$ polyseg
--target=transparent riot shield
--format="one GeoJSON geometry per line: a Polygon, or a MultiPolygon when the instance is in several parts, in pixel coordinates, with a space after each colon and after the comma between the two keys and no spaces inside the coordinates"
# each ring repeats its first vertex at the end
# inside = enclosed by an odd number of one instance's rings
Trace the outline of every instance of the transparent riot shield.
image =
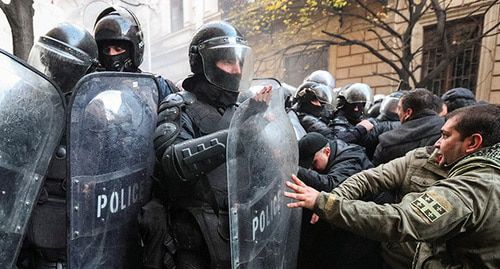
{"type": "Polygon", "coordinates": [[[64,124],[64,99],[58,89],[41,74],[6,52],[0,50],[0,268],[13,268],[16,260],[31,213],[35,204],[52,155],[62,136],[64,124]]]}
{"type": "Polygon", "coordinates": [[[153,76],[143,74],[103,72],[88,75],[81,79],[75,87],[68,126],[69,143],[69,194],[68,265],[72,268],[139,268],[139,233],[137,219],[140,208],[149,200],[152,171],[154,164],[153,133],[156,125],[158,98],[158,88],[153,76]]]}
{"type": "Polygon", "coordinates": [[[285,183],[298,168],[298,148],[295,133],[284,109],[284,99],[282,88],[273,89],[271,100],[267,104],[257,101],[253,98],[248,99],[238,109],[232,120],[229,131],[227,151],[228,186],[229,192],[231,248],[232,268],[295,268],[299,241],[301,210],[290,210],[285,205],[290,200],[284,197],[285,183]]]}
{"type": "Polygon", "coordinates": [[[273,90],[281,87],[281,83],[276,79],[272,78],[253,78],[251,82],[250,86],[247,90],[241,91],[240,92],[238,96],[237,102],[242,103],[246,100],[252,97],[265,86],[272,86],[273,90]]]}
{"type": "Polygon", "coordinates": [[[301,124],[299,119],[295,111],[291,110],[287,113],[287,114],[294,130],[296,137],[297,141],[299,140],[307,133],[301,124]]]}

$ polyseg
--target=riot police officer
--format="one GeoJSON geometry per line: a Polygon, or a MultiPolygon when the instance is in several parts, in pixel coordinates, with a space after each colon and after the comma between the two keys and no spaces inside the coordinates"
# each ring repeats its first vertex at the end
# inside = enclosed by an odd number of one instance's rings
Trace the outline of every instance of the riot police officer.
{"type": "Polygon", "coordinates": [[[332,75],[327,71],[323,70],[316,70],[304,79],[304,82],[313,82],[317,83],[322,84],[330,88],[331,91],[334,87],[335,89],[336,82],[332,75]]]}
{"type": "Polygon", "coordinates": [[[63,93],[70,94],[77,81],[86,74],[94,72],[98,64],[98,59],[97,45],[91,34],[86,30],[73,24],[67,23],[61,23],[39,38],[38,42],[32,48],[28,59],[28,63],[46,75],[59,86],[63,93]]]}
{"type": "Polygon", "coordinates": [[[143,34],[141,30],[139,22],[133,13],[127,9],[120,7],[109,7],[101,12],[98,16],[94,28],[94,33],[95,39],[99,48],[99,61],[104,69],[108,71],[140,72],[139,67],[143,60],[144,48],[143,34]]]}
{"type": "MultiPolygon", "coordinates": [[[[144,36],[139,21],[132,11],[126,8],[117,6],[115,7],[110,7],[102,11],[97,17],[94,28],[94,36],[99,49],[99,62],[104,71],[112,71],[142,73],[139,67],[143,61],[144,51],[144,36]]],[[[172,82],[157,75],[156,79],[159,85],[160,91],[159,101],[163,100],[168,94],[179,91],[172,82]]]]}
{"type": "Polygon", "coordinates": [[[402,95],[404,91],[396,91],[383,98],[380,103],[379,110],[379,115],[375,118],[371,118],[370,120],[376,123],[374,127],[362,140],[360,144],[365,147],[368,157],[372,160],[375,149],[379,142],[378,137],[383,133],[394,129],[400,126],[399,118],[396,112],[397,105],[399,101],[399,99],[402,95]]]}
{"type": "MultiPolygon", "coordinates": [[[[66,216],[66,139],[63,137],[52,158],[38,202],[33,211],[23,247],[18,263],[18,268],[66,268],[66,242],[67,238],[66,227],[67,220],[66,216]]],[[[93,37],[88,31],[72,24],[65,23],[57,26],[39,39],[30,52],[28,62],[50,78],[61,88],[62,92],[68,96],[72,93],[73,87],[80,78],[86,74],[94,71],[97,66],[97,46],[93,37]]]]}
{"type": "Polygon", "coordinates": [[[366,105],[371,99],[370,93],[372,93],[371,89],[367,84],[359,83],[354,83],[352,84],[348,84],[342,87],[339,92],[337,98],[337,110],[331,124],[331,127],[336,137],[343,140],[348,143],[359,143],[368,132],[373,128],[373,124],[367,120],[364,119],[364,113],[366,105]]]}
{"type": "Polygon", "coordinates": [[[327,125],[333,112],[331,104],[332,102],[332,93],[330,88],[320,83],[309,81],[305,81],[298,89],[294,98],[295,104],[292,108],[296,113],[299,120],[306,132],[316,132],[320,133],[328,138],[333,139],[334,135],[332,131],[327,125]]]}
{"type": "Polygon", "coordinates": [[[236,28],[225,22],[211,22],[201,26],[194,35],[189,47],[189,59],[192,75],[184,80],[182,86],[185,91],[170,95],[161,104],[155,144],[157,156],[165,173],[160,182],[167,194],[168,212],[170,227],[176,242],[175,262],[178,268],[230,268],[230,251],[228,221],[228,207],[225,145],[227,138],[227,129],[234,112],[239,90],[246,89],[249,85],[253,68],[251,49],[247,46],[244,38],[236,28]]]}

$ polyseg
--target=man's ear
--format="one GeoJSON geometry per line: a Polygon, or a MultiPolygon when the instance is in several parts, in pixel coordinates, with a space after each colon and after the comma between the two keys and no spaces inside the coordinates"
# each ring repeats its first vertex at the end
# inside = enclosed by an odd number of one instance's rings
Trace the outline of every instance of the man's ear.
{"type": "Polygon", "coordinates": [[[483,143],[482,135],[478,133],[475,133],[470,136],[466,138],[466,150],[465,148],[466,153],[472,153],[476,151],[482,147],[483,143]]]}
{"type": "Polygon", "coordinates": [[[407,108],[405,112],[405,121],[406,121],[411,117],[413,113],[413,109],[411,108],[407,108]]]}
{"type": "Polygon", "coordinates": [[[331,148],[330,147],[326,147],[324,148],[325,152],[324,153],[329,157],[331,153],[331,148]]]}

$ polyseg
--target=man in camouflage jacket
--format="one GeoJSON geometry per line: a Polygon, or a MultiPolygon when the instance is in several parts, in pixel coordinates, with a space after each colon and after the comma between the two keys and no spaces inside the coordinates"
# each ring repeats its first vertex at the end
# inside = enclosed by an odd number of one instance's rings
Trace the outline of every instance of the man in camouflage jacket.
{"type": "MultiPolygon", "coordinates": [[[[296,177],[292,177],[295,183],[286,182],[295,193],[286,192],[285,196],[299,200],[289,204],[289,207],[304,207],[312,209],[320,217],[336,226],[370,238],[382,241],[420,241],[413,262],[413,268],[499,268],[500,262],[500,197],[500,105],[480,105],[457,110],[447,116],[447,121],[442,129],[442,136],[437,142],[439,166],[451,168],[446,179],[439,180],[421,192],[413,192],[406,194],[398,204],[390,204],[378,205],[350,199],[351,191],[355,192],[355,179],[350,178],[331,193],[319,192],[305,185],[296,177]]],[[[369,190],[374,186],[363,186],[369,190]]]]}

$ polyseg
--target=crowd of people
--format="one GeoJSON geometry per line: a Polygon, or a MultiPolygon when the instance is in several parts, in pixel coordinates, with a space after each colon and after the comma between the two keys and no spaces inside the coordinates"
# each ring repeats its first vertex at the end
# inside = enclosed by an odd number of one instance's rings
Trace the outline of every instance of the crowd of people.
{"type": "MultiPolygon", "coordinates": [[[[299,154],[298,170],[286,184],[289,208],[303,208],[297,268],[499,268],[500,261],[500,105],[476,102],[473,92],[464,88],[449,89],[441,98],[424,88],[393,92],[375,102],[370,85],[352,82],[337,89],[334,77],[328,71],[318,70],[308,75],[282,108],[297,118],[305,134],[297,139],[299,154]]],[[[231,120],[238,107],[238,96],[250,86],[253,70],[250,47],[242,34],[228,22],[209,22],[200,27],[193,36],[187,53],[192,74],[182,81],[181,90],[168,80],[154,75],[158,89],[156,130],[151,138],[156,158],[154,171],[142,180],[152,181],[152,197],[143,203],[137,222],[138,242],[129,242],[140,246],[141,252],[126,254],[139,257],[126,265],[132,268],[231,268],[231,249],[229,237],[228,185],[225,149],[231,120]]],[[[144,40],[138,19],[128,9],[113,7],[105,10],[97,17],[93,35],[84,29],[68,23],[59,25],[40,38],[33,48],[28,63],[55,82],[68,100],[80,78],[89,73],[105,71],[139,73],[144,51],[144,40]]],[[[68,263],[67,204],[67,138],[63,136],[48,168],[37,203],[33,210],[16,263],[18,268],[66,268],[68,263]]],[[[265,95],[275,89],[264,87],[265,95]]]]}

